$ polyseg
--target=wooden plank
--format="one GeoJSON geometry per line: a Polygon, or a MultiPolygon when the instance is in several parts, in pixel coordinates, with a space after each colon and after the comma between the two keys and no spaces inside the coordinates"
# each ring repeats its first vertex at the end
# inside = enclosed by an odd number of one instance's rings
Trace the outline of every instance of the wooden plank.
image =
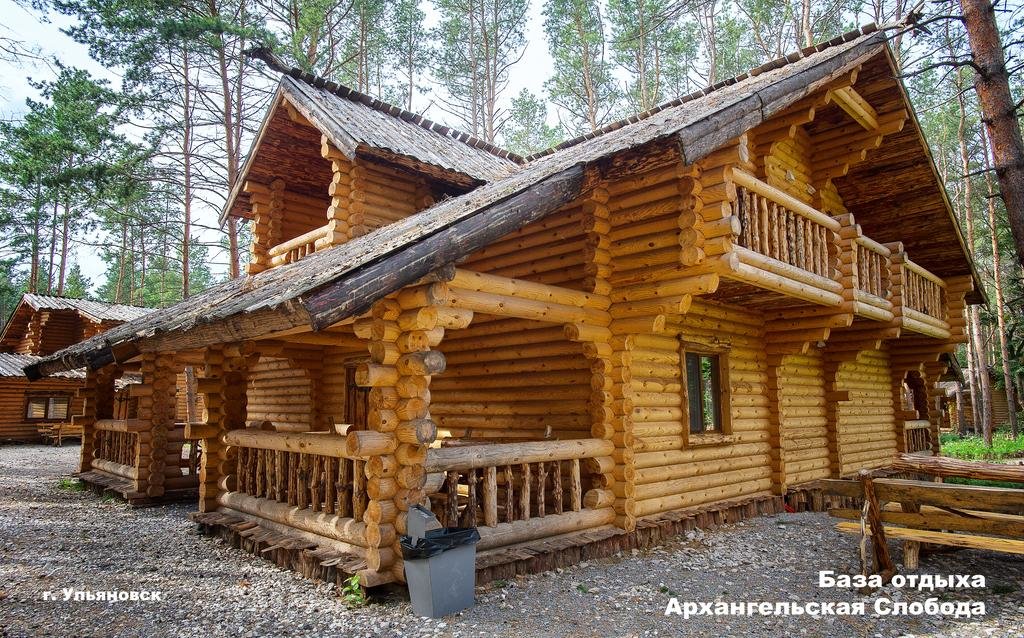
{"type": "MultiPolygon", "coordinates": [[[[1024,539],[1024,517],[1014,517],[1019,520],[994,519],[985,517],[985,513],[975,512],[968,516],[961,516],[933,508],[920,512],[883,511],[881,517],[882,523],[891,523],[916,529],[940,531],[961,531],[1020,537],[1024,539]]],[[[860,519],[860,511],[852,508],[834,508],[829,510],[829,514],[837,518],[856,520],[860,519]]]]}
{"type": "MultiPolygon", "coordinates": [[[[1017,554],[1024,554],[1024,540],[1015,540],[973,535],[920,530],[889,526],[885,526],[884,530],[887,537],[942,545],[1017,554]]],[[[836,525],[836,529],[842,532],[860,534],[861,528],[859,523],[841,522],[836,525]]]]}
{"type": "Polygon", "coordinates": [[[883,501],[908,502],[947,507],[988,510],[1024,516],[1024,490],[1006,488],[944,484],[898,479],[877,479],[875,484],[879,499],[883,501]]]}

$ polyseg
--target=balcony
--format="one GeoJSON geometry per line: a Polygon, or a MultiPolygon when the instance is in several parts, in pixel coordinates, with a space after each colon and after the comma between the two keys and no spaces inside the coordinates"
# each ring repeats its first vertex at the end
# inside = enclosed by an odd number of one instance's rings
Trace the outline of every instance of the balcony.
{"type": "Polygon", "coordinates": [[[330,228],[326,225],[314,229],[293,238],[271,247],[267,251],[267,257],[271,268],[296,262],[306,256],[327,247],[330,228]]]}
{"type": "Polygon", "coordinates": [[[942,339],[950,337],[944,281],[909,259],[901,243],[882,244],[864,235],[851,214],[830,216],[739,169],[734,169],[732,175],[737,194],[735,209],[740,225],[733,250],[738,260],[722,275],[731,280],[761,289],[761,293],[738,292],[734,283],[724,295],[752,306],[781,308],[806,303],[845,308],[858,318],[889,324],[917,334],[942,339]]]}

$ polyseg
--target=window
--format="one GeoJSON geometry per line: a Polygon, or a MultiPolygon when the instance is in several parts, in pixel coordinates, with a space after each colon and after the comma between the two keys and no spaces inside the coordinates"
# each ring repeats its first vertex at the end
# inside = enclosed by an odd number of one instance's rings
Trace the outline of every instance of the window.
{"type": "Polygon", "coordinates": [[[684,352],[687,401],[689,421],[689,433],[697,435],[708,433],[724,433],[722,397],[722,355],[692,352],[684,352]]]}
{"type": "Polygon", "coordinates": [[[26,418],[30,420],[67,420],[69,412],[70,398],[66,396],[57,396],[53,397],[29,397],[26,410],[26,418]]]}

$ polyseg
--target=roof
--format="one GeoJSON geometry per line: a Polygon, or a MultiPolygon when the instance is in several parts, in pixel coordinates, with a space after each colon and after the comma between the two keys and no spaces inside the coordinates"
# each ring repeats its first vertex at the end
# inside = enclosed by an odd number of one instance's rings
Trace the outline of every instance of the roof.
{"type": "MultiPolygon", "coordinates": [[[[24,378],[25,376],[24,367],[37,362],[42,358],[36,356],[5,353],[0,353],[0,377],[10,378],[15,377],[19,377],[24,378]]],[[[76,370],[64,371],[55,373],[51,376],[74,379],[85,379],[85,369],[74,369],[76,370]]]]}
{"type": "Polygon", "coordinates": [[[436,175],[464,176],[466,184],[474,186],[505,177],[514,171],[523,158],[489,143],[340,85],[295,69],[290,69],[282,77],[270,109],[221,214],[221,222],[229,215],[248,217],[247,196],[242,189],[244,182],[254,176],[269,181],[281,173],[281,162],[295,162],[315,169],[306,174],[302,170],[286,174],[299,176],[297,184],[289,184],[289,189],[324,195],[331,178],[330,164],[319,155],[321,133],[350,159],[360,155],[382,157],[418,171],[432,166],[436,175]],[[284,100],[315,127],[316,131],[292,121],[284,109],[279,108],[284,100]],[[290,151],[261,165],[261,150],[269,154],[282,147],[290,151]],[[289,143],[301,137],[303,144],[289,143]]]}
{"type": "Polygon", "coordinates": [[[319,329],[366,311],[375,301],[514,230],[540,218],[579,196],[587,188],[586,171],[627,150],[658,143],[670,143],[688,165],[827,84],[836,76],[850,71],[877,56],[889,56],[885,35],[869,26],[716,86],[619,127],[545,155],[517,168],[509,175],[334,248],[311,254],[298,262],[226,282],[173,307],[157,311],[57,353],[32,369],[29,376],[89,364],[96,366],[113,361],[115,349],[146,341],[150,349],[171,349],[175,339],[191,348],[244,339],[305,324],[319,329]]]}
{"type": "Polygon", "coordinates": [[[22,337],[34,312],[43,311],[69,311],[77,313],[82,318],[94,323],[121,323],[138,318],[148,313],[152,309],[120,304],[114,304],[97,301],[28,293],[24,293],[0,333],[0,345],[7,348],[16,347],[17,343],[22,337]]]}
{"type": "Polygon", "coordinates": [[[129,321],[147,314],[152,309],[142,307],[88,300],[27,293],[22,296],[22,302],[27,304],[36,310],[75,310],[94,322],[109,321],[129,321]]]}

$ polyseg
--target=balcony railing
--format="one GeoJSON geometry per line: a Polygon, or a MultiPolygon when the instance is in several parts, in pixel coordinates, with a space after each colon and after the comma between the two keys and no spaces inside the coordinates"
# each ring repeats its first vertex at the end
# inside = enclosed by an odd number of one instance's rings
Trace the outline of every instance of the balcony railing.
{"type": "Polygon", "coordinates": [[[319,227],[267,249],[267,253],[271,267],[292,263],[325,247],[329,230],[328,226],[319,227]]]}
{"type": "Polygon", "coordinates": [[[737,186],[737,207],[742,230],[739,239],[740,246],[825,279],[832,279],[837,251],[834,237],[840,226],[835,219],[807,205],[795,198],[757,179],[744,171],[733,170],[733,178],[737,186]]]}
{"type": "Polygon", "coordinates": [[[891,271],[894,304],[903,328],[921,334],[938,338],[948,338],[950,334],[946,301],[945,283],[942,279],[910,260],[906,254],[901,243],[886,245],[892,250],[891,271]]]}

